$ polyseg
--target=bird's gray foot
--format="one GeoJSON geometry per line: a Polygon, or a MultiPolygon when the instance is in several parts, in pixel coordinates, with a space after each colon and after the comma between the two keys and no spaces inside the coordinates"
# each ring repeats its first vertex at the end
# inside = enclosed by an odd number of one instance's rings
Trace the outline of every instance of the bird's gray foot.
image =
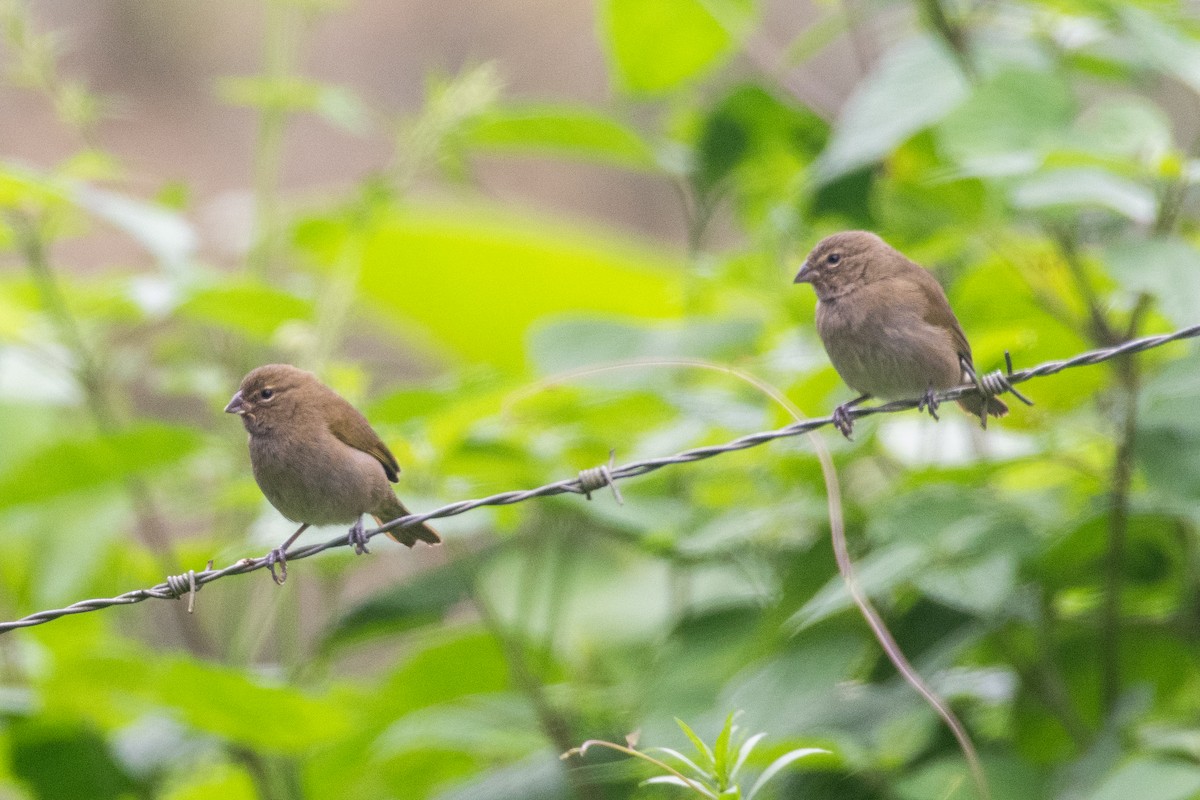
{"type": "Polygon", "coordinates": [[[287,572],[285,547],[281,546],[270,551],[266,557],[266,564],[271,574],[272,578],[277,585],[281,585],[287,580],[287,572]],[[276,564],[280,569],[279,575],[276,572],[276,564]]]}
{"type": "Polygon", "coordinates": [[[308,523],[303,523],[289,538],[278,547],[269,552],[266,557],[266,564],[275,583],[281,586],[287,579],[286,551],[309,526],[308,523]],[[276,574],[276,565],[280,566],[280,573],[276,574]]]}
{"type": "Polygon", "coordinates": [[[917,407],[919,412],[927,409],[929,413],[936,421],[940,419],[937,412],[940,402],[937,397],[937,392],[931,385],[920,401],[917,407]]]}
{"type": "Polygon", "coordinates": [[[365,533],[361,517],[359,517],[349,531],[348,538],[349,543],[354,549],[355,555],[362,555],[370,552],[367,546],[368,538],[365,533]]]}
{"type": "Polygon", "coordinates": [[[849,412],[854,405],[853,401],[839,405],[835,408],[832,415],[832,420],[834,427],[848,439],[852,439],[853,423],[853,419],[849,412]]]}

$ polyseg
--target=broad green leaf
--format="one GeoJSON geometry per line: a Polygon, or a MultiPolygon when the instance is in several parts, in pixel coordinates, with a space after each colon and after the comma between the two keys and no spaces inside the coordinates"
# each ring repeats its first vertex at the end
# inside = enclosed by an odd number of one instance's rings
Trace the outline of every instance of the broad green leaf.
{"type": "Polygon", "coordinates": [[[829,133],[829,125],[806,108],[755,85],[745,84],[738,86],[716,104],[702,122],[694,148],[693,184],[701,191],[717,197],[730,188],[739,202],[739,210],[748,215],[747,227],[754,229],[762,225],[766,216],[779,213],[778,208],[791,202],[797,190],[797,176],[811,164],[825,144],[829,133]]]}
{"type": "Polygon", "coordinates": [[[198,238],[192,226],[180,215],[171,210],[125,195],[91,186],[84,183],[74,183],[70,188],[72,199],[77,205],[128,234],[167,268],[176,269],[184,265],[193,255],[198,243],[198,238]]]}
{"type": "Polygon", "coordinates": [[[1106,249],[1104,259],[1113,277],[1131,294],[1145,293],[1154,297],[1163,313],[1179,326],[1195,324],[1200,318],[1200,251],[1179,237],[1162,237],[1145,239],[1126,237],[1106,249]]]}
{"type": "Polygon", "coordinates": [[[1140,426],[1135,445],[1137,457],[1153,486],[1164,493],[1190,499],[1200,497],[1200,424],[1194,411],[1197,397],[1200,397],[1200,359],[1194,354],[1173,363],[1149,381],[1138,409],[1140,426]]]}
{"type": "Polygon", "coordinates": [[[754,12],[752,0],[606,0],[602,11],[605,40],[614,71],[621,85],[631,92],[654,94],[667,92],[713,68],[730,53],[748,27],[754,12]]]}
{"type": "Polygon", "coordinates": [[[915,133],[941,120],[967,97],[968,85],[955,61],[942,45],[927,37],[916,37],[905,40],[883,56],[875,70],[858,86],[841,113],[828,146],[817,161],[816,170],[818,181],[825,183],[879,160],[915,133]]]}
{"type": "MultiPolygon", "coordinates": [[[[897,797],[901,800],[928,800],[934,796],[942,800],[976,800],[977,794],[962,756],[956,754],[924,763],[899,780],[896,785],[897,797]]],[[[1027,800],[1054,796],[1047,793],[1047,780],[1043,772],[1028,761],[990,753],[983,762],[994,800],[1027,800]]]]}
{"type": "Polygon", "coordinates": [[[515,800],[561,800],[570,794],[570,784],[567,779],[566,767],[560,760],[557,753],[543,752],[511,765],[495,767],[433,796],[432,800],[515,800]]]}
{"type": "Polygon", "coordinates": [[[974,90],[968,99],[946,117],[938,128],[939,142],[947,154],[973,175],[997,174],[996,170],[1008,171],[1010,165],[1025,163],[1032,167],[1039,163],[1042,149],[1060,138],[1073,117],[1074,103],[1069,87],[1058,74],[1028,69],[1010,69],[996,75],[974,90]]]}
{"type": "Polygon", "coordinates": [[[226,740],[272,752],[299,753],[336,740],[347,732],[350,720],[345,710],[330,700],[314,698],[289,685],[267,685],[242,672],[230,668],[193,660],[177,659],[164,665],[147,690],[152,692],[157,701],[175,710],[190,724],[200,730],[226,740]]]}
{"type": "Polygon", "coordinates": [[[371,691],[375,716],[387,726],[397,724],[408,714],[473,697],[506,692],[511,688],[510,667],[500,646],[495,637],[474,627],[444,628],[429,632],[413,641],[413,653],[389,675],[384,683],[371,691]]]}
{"type": "Polygon", "coordinates": [[[140,793],[132,777],[115,759],[98,731],[81,725],[67,723],[39,722],[34,720],[17,720],[6,726],[6,737],[14,774],[33,790],[38,800],[76,800],[84,797],[96,800],[120,800],[140,793]]]}
{"type": "Polygon", "coordinates": [[[490,548],[455,559],[452,563],[424,571],[404,583],[385,589],[348,610],[325,634],[325,646],[334,646],[353,640],[359,640],[372,634],[393,636],[399,632],[440,619],[455,605],[470,596],[469,574],[490,556],[490,548]]]}
{"type": "Polygon", "coordinates": [[[1104,208],[1120,214],[1141,225],[1153,223],[1157,207],[1157,201],[1153,192],[1145,186],[1107,171],[1095,168],[1066,168],[1044,172],[1023,181],[1014,188],[1012,198],[1014,205],[1020,209],[1047,210],[1059,208],[1104,208]]]}
{"type": "Polygon", "coordinates": [[[1089,106],[1076,121],[1063,145],[1067,151],[1077,150],[1101,156],[1117,156],[1156,168],[1173,146],[1172,122],[1165,111],[1146,97],[1122,97],[1105,98],[1089,106]]]}
{"type": "Polygon", "coordinates": [[[260,797],[252,779],[246,771],[229,765],[207,764],[202,775],[193,776],[188,783],[167,790],[162,796],[163,800],[210,800],[217,797],[227,800],[256,800],[260,797]]]}
{"type": "Polygon", "coordinates": [[[309,320],[314,310],[309,302],[283,290],[248,280],[242,281],[231,279],[219,285],[197,291],[178,307],[176,314],[207,324],[236,331],[263,340],[269,339],[283,323],[295,320],[309,320]]]}
{"type": "Polygon", "coordinates": [[[0,160],[0,208],[42,209],[67,202],[67,192],[57,179],[43,175],[22,165],[0,160]]]}
{"type": "Polygon", "coordinates": [[[751,320],[697,320],[685,323],[665,323],[637,325],[605,320],[568,319],[534,326],[529,337],[530,361],[543,374],[553,374],[597,364],[645,359],[661,360],[699,358],[722,362],[752,351],[761,333],[761,325],[751,320]]]}
{"type": "Polygon", "coordinates": [[[38,449],[0,475],[0,509],[38,502],[114,483],[133,476],[147,474],[177,463],[195,450],[199,443],[199,435],[192,429],[145,422],[114,435],[89,437],[78,434],[38,449]]]}
{"type": "Polygon", "coordinates": [[[1135,796],[1139,800],[1192,800],[1200,790],[1200,767],[1190,761],[1179,760],[1173,761],[1160,758],[1141,757],[1133,759],[1104,780],[1096,790],[1087,796],[1087,800],[1126,800],[1135,796]]]}
{"type": "Polygon", "coordinates": [[[520,153],[556,155],[641,170],[655,169],[654,153],[644,140],[633,130],[607,115],[583,106],[553,105],[506,106],[486,113],[475,119],[466,136],[467,144],[478,150],[501,153],[520,153]]]}
{"type": "Polygon", "coordinates": [[[397,212],[381,222],[365,244],[361,293],[388,316],[411,320],[426,332],[429,345],[446,348],[467,361],[486,362],[510,371],[524,364],[524,344],[530,325],[558,314],[601,314],[662,319],[679,315],[682,304],[678,263],[663,254],[610,237],[603,237],[561,224],[504,215],[490,208],[424,209],[397,212]]]}
{"type": "Polygon", "coordinates": [[[1133,4],[1121,4],[1116,7],[1119,17],[1137,44],[1137,52],[1151,64],[1186,84],[1194,91],[1200,92],[1200,43],[1192,36],[1187,35],[1181,25],[1172,26],[1157,18],[1148,10],[1133,4]]]}

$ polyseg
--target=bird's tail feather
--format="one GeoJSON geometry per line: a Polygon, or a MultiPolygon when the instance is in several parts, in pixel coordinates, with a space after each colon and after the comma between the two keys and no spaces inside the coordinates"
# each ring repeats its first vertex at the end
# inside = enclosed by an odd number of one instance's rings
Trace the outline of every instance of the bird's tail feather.
{"type": "MultiPolygon", "coordinates": [[[[984,397],[977,395],[968,395],[958,399],[959,404],[966,412],[980,418],[983,407],[984,397]]],[[[987,397],[987,414],[997,418],[1005,416],[1009,410],[1006,404],[996,397],[987,397]]]]}
{"type": "MultiPolygon", "coordinates": [[[[433,544],[439,544],[442,540],[438,533],[426,523],[420,523],[390,530],[386,532],[389,537],[410,548],[414,546],[418,540],[433,544]]],[[[409,510],[397,499],[394,506],[386,511],[387,519],[381,519],[376,515],[372,515],[379,524],[409,514],[409,510]]]]}

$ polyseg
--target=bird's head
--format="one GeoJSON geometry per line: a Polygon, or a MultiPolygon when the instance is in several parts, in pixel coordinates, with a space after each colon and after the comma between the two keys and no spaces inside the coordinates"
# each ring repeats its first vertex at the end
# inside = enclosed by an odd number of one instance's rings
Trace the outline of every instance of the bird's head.
{"type": "Polygon", "coordinates": [[[866,231],[845,231],[825,237],[813,247],[795,278],[793,283],[811,283],[820,300],[833,299],[885,274],[889,266],[896,257],[905,259],[877,235],[866,231]]]}
{"type": "Polygon", "coordinates": [[[314,374],[286,364],[269,364],[254,369],[245,376],[238,390],[225,408],[225,412],[240,415],[246,430],[253,434],[264,434],[284,421],[295,420],[302,415],[311,395],[323,386],[314,374]]]}

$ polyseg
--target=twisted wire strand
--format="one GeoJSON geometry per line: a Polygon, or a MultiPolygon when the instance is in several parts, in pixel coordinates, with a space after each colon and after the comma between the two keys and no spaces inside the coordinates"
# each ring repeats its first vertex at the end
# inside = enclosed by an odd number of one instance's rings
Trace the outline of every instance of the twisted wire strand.
{"type": "MultiPolygon", "coordinates": [[[[557,481],[534,489],[507,491],[480,498],[455,502],[428,512],[407,515],[365,532],[368,539],[392,530],[435,519],[459,515],[483,506],[511,505],[533,499],[570,493],[587,495],[605,486],[609,486],[620,500],[616,482],[650,473],[671,465],[690,463],[754,447],[779,439],[797,436],[833,424],[832,415],[806,420],[777,429],[749,434],[722,444],[693,448],[672,455],[639,460],[615,467],[610,464],[582,471],[577,477],[557,481]]],[[[253,572],[268,567],[268,559],[264,557],[245,558],[221,569],[207,568],[170,577],[153,587],[133,590],[114,597],[79,601],[63,608],[41,611],[13,621],[0,623],[0,633],[46,623],[66,616],[95,611],[114,606],[135,604],[151,599],[175,599],[188,595],[190,604],[200,588],[221,578],[253,572]]],[[[993,373],[981,381],[988,391],[1002,387],[1011,392],[1013,385],[1078,367],[1094,365],[1120,356],[1142,352],[1176,341],[1200,336],[1200,323],[1170,333],[1134,339],[1115,346],[1084,352],[1069,359],[1046,362],[1034,367],[1007,373],[993,373]]],[[[847,410],[850,417],[855,418],[916,408],[922,400],[914,398],[865,407],[857,406],[847,410]]],[[[287,553],[288,563],[314,556],[326,550],[349,546],[349,535],[343,535],[325,542],[297,548],[287,553]]],[[[938,392],[938,402],[954,400],[980,391],[973,383],[938,392]]]]}

